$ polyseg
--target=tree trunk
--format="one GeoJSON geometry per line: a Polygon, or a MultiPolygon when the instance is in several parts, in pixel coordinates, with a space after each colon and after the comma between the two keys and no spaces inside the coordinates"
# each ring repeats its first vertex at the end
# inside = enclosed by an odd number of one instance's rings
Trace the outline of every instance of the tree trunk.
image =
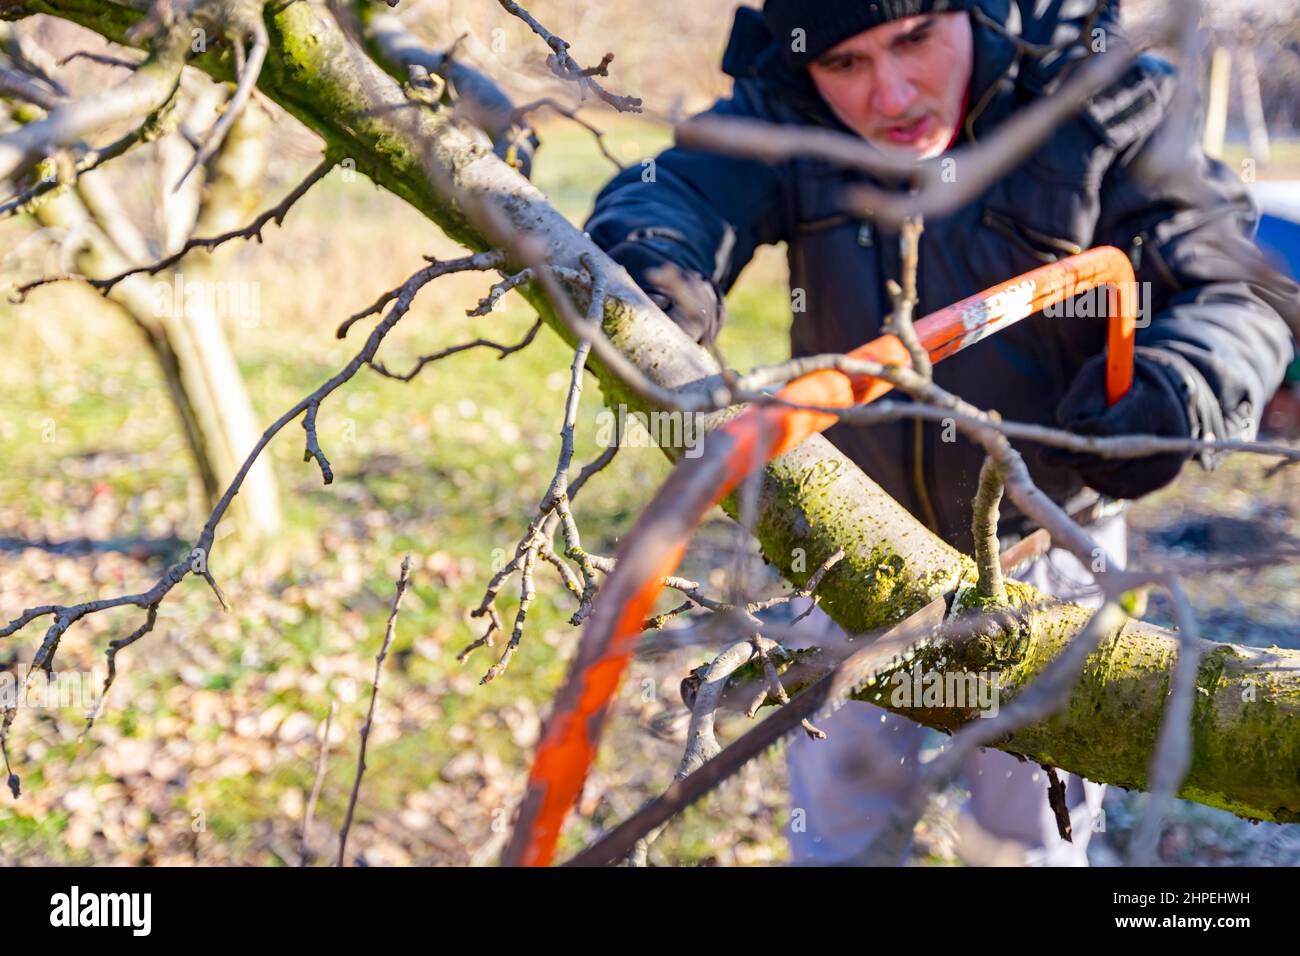
{"type": "MultiPolygon", "coordinates": [[[[207,253],[197,252],[182,265],[154,276],[134,276],[117,285],[110,295],[140,330],[157,361],[196,468],[206,511],[214,506],[260,436],[253,408],[220,318],[211,310],[211,295],[188,297],[182,292],[216,280],[225,249],[216,250],[217,262],[203,261],[207,253]]],[[[164,251],[174,252],[193,234],[210,235],[245,225],[260,198],[258,185],[265,168],[265,135],[270,122],[257,112],[245,111],[215,158],[205,201],[199,202],[205,170],[195,170],[186,188],[173,196],[170,189],[193,153],[176,135],[162,139],[164,180],[158,187],[165,198],[164,251]]],[[[77,266],[84,275],[103,278],[151,261],[146,243],[116,202],[116,193],[103,177],[112,173],[97,170],[81,177],[75,195],[58,196],[36,209],[41,223],[78,231],[87,238],[77,266]]],[[[280,528],[279,494],[269,458],[263,458],[251,469],[234,507],[239,517],[232,528],[253,540],[274,535],[280,528]]]]}
{"type": "MultiPolygon", "coordinates": [[[[203,421],[206,451],[220,480],[217,494],[209,499],[212,507],[262,434],[252,404],[230,344],[227,327],[255,329],[262,322],[256,289],[236,289],[228,283],[222,296],[215,293],[225,265],[235,251],[232,246],[221,246],[211,252],[196,252],[159,278],[161,282],[181,279],[180,288],[209,289],[213,294],[174,300],[166,323],[172,338],[186,342],[186,381],[192,390],[202,392],[201,406],[209,411],[203,421]],[[239,303],[244,311],[232,316],[217,314],[215,302],[239,303]]],[[[255,104],[241,113],[207,170],[195,170],[179,192],[172,188],[188,163],[193,151],[176,135],[159,144],[165,155],[159,187],[166,212],[164,244],[168,254],[177,251],[190,236],[212,236],[242,227],[255,216],[264,197],[260,185],[266,170],[270,120],[255,104]]],[[[250,538],[271,537],[281,528],[278,488],[269,457],[262,457],[249,472],[236,502],[241,526],[247,521],[250,538]]],[[[201,130],[212,124],[217,115],[214,109],[197,124],[201,130]]]]}

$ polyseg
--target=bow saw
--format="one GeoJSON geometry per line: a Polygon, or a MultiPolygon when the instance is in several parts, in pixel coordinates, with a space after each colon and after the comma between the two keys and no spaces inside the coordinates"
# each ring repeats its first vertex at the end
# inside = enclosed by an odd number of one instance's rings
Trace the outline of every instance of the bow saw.
{"type": "MultiPolygon", "coordinates": [[[[621,543],[615,568],[604,583],[538,747],[514,832],[501,860],[504,865],[549,866],[564,820],[577,799],[596,751],[610,705],[633,653],[638,638],[667,577],[678,568],[690,536],[710,508],[725,498],[753,471],[835,423],[838,415],[820,408],[848,408],[874,401],[894,388],[888,381],[826,369],[801,376],[776,393],[783,402],[817,409],[773,405],[753,406],[708,437],[703,456],[680,462],[621,543]]],[[[1106,397],[1111,406],[1127,393],[1132,383],[1137,300],[1134,273],[1128,257],[1116,247],[1102,246],[1034,270],[969,297],[914,322],[916,335],[935,363],[1051,305],[1096,288],[1109,288],[1106,397]]],[[[910,354],[896,335],[886,334],[846,354],[848,358],[910,368],[910,354]]],[[[914,628],[903,635],[917,641],[914,628]]],[[[683,785],[700,771],[675,785],[683,785]]]]}

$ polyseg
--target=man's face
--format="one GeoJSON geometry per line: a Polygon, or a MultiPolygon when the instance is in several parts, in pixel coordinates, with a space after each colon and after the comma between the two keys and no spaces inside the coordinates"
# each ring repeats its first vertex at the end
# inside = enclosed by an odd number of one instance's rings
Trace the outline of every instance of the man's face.
{"type": "Polygon", "coordinates": [[[943,152],[960,127],[962,105],[972,71],[973,43],[969,15],[961,12],[904,17],[848,38],[822,55],[809,68],[810,75],[824,100],[845,125],[882,150],[901,159],[928,159],[943,152]]]}

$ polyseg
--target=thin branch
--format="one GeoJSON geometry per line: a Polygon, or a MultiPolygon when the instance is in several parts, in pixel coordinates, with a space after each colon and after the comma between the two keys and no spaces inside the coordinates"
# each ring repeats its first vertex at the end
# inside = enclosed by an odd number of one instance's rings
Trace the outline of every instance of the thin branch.
{"type": "Polygon", "coordinates": [[[156,110],[172,98],[179,83],[187,46],[178,33],[170,33],[152,57],[121,84],[97,94],[65,102],[43,119],[26,125],[0,136],[0,179],[6,179],[58,148],[74,144],[92,133],[122,121],[131,120],[156,110]]]}
{"type": "Polygon", "coordinates": [[[329,462],[319,444],[316,428],[316,418],[319,407],[319,402],[310,404],[303,417],[302,426],[306,433],[303,461],[308,461],[314,458],[320,467],[324,484],[328,485],[332,483],[334,476],[329,462]]]}
{"type": "Polygon", "coordinates": [[[1006,589],[999,561],[999,543],[998,534],[999,506],[1003,493],[1002,479],[992,458],[986,457],[981,468],[978,490],[973,505],[972,530],[978,576],[976,591],[980,599],[1004,607],[1008,602],[1006,589]]]}
{"type": "Polygon", "coordinates": [[[375,659],[375,670],[367,715],[360,732],[360,744],[357,767],[343,824],[340,830],[337,866],[344,866],[346,846],[363,776],[366,769],[365,758],[381,681],[383,663],[395,636],[397,615],[401,601],[409,583],[410,557],[409,552],[403,560],[386,626],[385,635],[375,659]]]}
{"type": "MultiPolygon", "coordinates": [[[[497,592],[507,576],[517,568],[521,575],[521,595],[511,636],[501,654],[480,681],[485,685],[506,670],[521,641],[528,610],[536,591],[532,574],[538,556],[558,567],[567,586],[571,588],[578,584],[549,546],[555,529],[553,518],[558,520],[566,542],[565,555],[579,563],[582,574],[579,608],[570,622],[577,626],[589,610],[596,592],[595,566],[581,545],[580,535],[570,507],[568,472],[573,459],[576,422],[583,384],[583,375],[591,348],[590,340],[582,339],[575,350],[561,433],[561,449],[551,482],[539,505],[538,512],[517,547],[515,557],[490,583],[484,600],[471,616],[479,617],[490,612],[497,592]]],[[[595,323],[603,312],[605,300],[605,282],[600,274],[592,272],[587,322],[595,323]]],[[[472,650],[489,643],[499,624],[499,619],[492,608],[486,633],[462,651],[458,659],[463,660],[472,650]]]]}
{"type": "Polygon", "coordinates": [[[1056,768],[1050,765],[1041,765],[1048,778],[1048,801],[1056,822],[1058,833],[1065,842],[1073,843],[1073,825],[1066,799],[1067,788],[1065,784],[1061,781],[1056,768]]]}
{"type": "Polygon", "coordinates": [[[47,112],[51,112],[65,103],[65,98],[35,78],[20,71],[5,68],[0,70],[0,97],[12,98],[34,105],[47,112]]]}
{"type": "Polygon", "coordinates": [[[498,268],[505,259],[501,251],[491,250],[453,260],[441,261],[429,258],[430,265],[413,275],[400,285],[382,294],[370,306],[346,319],[336,330],[336,338],[345,338],[352,326],[362,319],[381,312],[387,304],[396,300],[401,303],[405,300],[407,310],[416,292],[434,279],[450,273],[469,271],[488,271],[498,268]]]}
{"type": "Polygon", "coordinates": [[[128,637],[110,642],[106,655],[107,663],[106,677],[94,710],[88,717],[80,736],[84,737],[101,714],[109,691],[116,679],[116,657],[121,650],[133,644],[152,631],[156,623],[157,618],[158,604],[155,603],[148,608],[145,622],[128,637]]]}
{"type": "MultiPolygon", "coordinates": [[[[345,367],[292,407],[265,430],[236,473],[207,520],[188,558],[172,565],[148,591],[70,605],[46,605],[28,609],[0,629],[0,638],[9,636],[39,617],[54,616],[27,675],[37,668],[50,669],[61,638],[70,626],[90,614],[119,607],[136,606],[149,612],[150,616],[168,593],[190,573],[197,574],[207,582],[224,609],[229,607],[209,568],[216,529],[239,491],[249,471],[273,438],[290,422],[318,407],[322,401],[369,363],[388,334],[408,311],[413,297],[426,281],[403,288],[398,300],[371,332],[363,346],[345,367]]],[[[6,712],[0,740],[13,719],[13,712],[6,712]]],[[[479,254],[490,261],[493,254],[479,254]]],[[[113,654],[119,649],[110,647],[113,654]]]]}
{"type": "MultiPolygon", "coordinates": [[[[244,62],[240,65],[237,85],[221,116],[206,136],[203,144],[173,187],[173,192],[177,192],[193,170],[208,161],[219,149],[225,137],[246,106],[258,79],[269,49],[270,40],[258,5],[257,16],[249,17],[249,25],[253,38],[252,48],[244,62]]],[[[243,57],[242,39],[233,44],[238,57],[243,57]]]]}
{"type": "Polygon", "coordinates": [[[888,287],[895,307],[885,326],[884,331],[893,333],[900,339],[910,355],[913,369],[925,379],[932,379],[932,366],[929,354],[917,335],[912,320],[918,300],[917,280],[920,240],[923,229],[923,219],[918,216],[905,219],[900,230],[900,256],[902,279],[901,287],[891,281],[888,287]]]}
{"type": "Polygon", "coordinates": [[[78,50],[59,59],[57,64],[62,67],[75,60],[82,59],[102,65],[134,70],[139,66],[141,61],[132,60],[114,55],[84,50],[78,50]]]}
{"type": "Polygon", "coordinates": [[[151,264],[134,267],[110,277],[97,279],[77,274],[63,274],[45,277],[22,285],[14,291],[20,302],[30,291],[40,286],[60,281],[75,280],[82,281],[106,296],[118,284],[127,278],[139,274],[154,275],[174,266],[190,252],[199,248],[210,251],[227,242],[239,238],[263,242],[262,230],[271,223],[281,226],[287,213],[310,189],[333,169],[336,161],[326,156],[280,203],[260,214],[246,226],[210,237],[195,237],[188,239],[178,251],[151,264]]]}
{"type": "Polygon", "coordinates": [[[519,127],[518,136],[531,135],[532,130],[521,123],[522,119],[530,113],[544,107],[548,107],[581,126],[592,134],[602,155],[621,172],[627,167],[609,151],[604,132],[580,116],[577,107],[567,107],[552,97],[544,97],[517,107],[511,116],[519,127]]]}
{"type": "Polygon", "coordinates": [[[328,755],[332,722],[337,710],[337,702],[331,698],[329,710],[326,716],[318,752],[316,774],[306,807],[300,834],[299,846],[300,852],[300,866],[307,866],[316,857],[309,844],[310,831],[314,818],[315,810],[323,784],[328,761],[328,755]]]}
{"type": "MultiPolygon", "coordinates": [[[[480,604],[471,614],[472,618],[488,617],[489,622],[484,634],[461,650],[456,659],[461,663],[478,647],[493,647],[495,635],[504,631],[503,625],[494,601],[510,575],[521,568],[527,551],[534,548],[537,554],[557,568],[567,589],[581,599],[584,588],[549,545],[561,519],[556,510],[547,514],[539,511],[540,522],[532,523],[519,543],[511,561],[494,574],[486,587],[484,596],[480,604]]],[[[620,444],[616,441],[594,460],[582,468],[576,478],[568,485],[567,497],[571,504],[588,480],[607,466],[617,453],[620,444]]],[[[599,556],[587,555],[593,567],[600,569],[599,556]]]]}
{"type": "Polygon", "coordinates": [[[491,287],[487,296],[481,299],[475,308],[466,312],[468,317],[480,317],[488,314],[495,308],[498,302],[506,293],[531,282],[534,278],[532,269],[524,269],[516,273],[507,276],[491,287]]]}
{"type": "Polygon", "coordinates": [[[928,402],[898,402],[886,399],[869,404],[847,408],[789,402],[761,391],[821,369],[835,369],[853,375],[862,374],[894,381],[894,373],[890,368],[835,354],[824,354],[800,358],[758,369],[738,380],[734,400],[833,414],[847,424],[868,426],[913,417],[959,425],[991,427],[1008,437],[1116,459],[1138,458],[1169,452],[1237,452],[1279,457],[1292,461],[1300,461],[1300,446],[1240,439],[1185,439],[1151,435],[1093,436],[1035,424],[995,419],[983,412],[971,413],[959,408],[928,402]]]}
{"type": "Polygon", "coordinates": [[[608,75],[608,65],[614,58],[613,53],[606,53],[597,67],[584,69],[568,52],[570,44],[549,31],[526,10],[513,0],[498,0],[502,7],[509,13],[524,21],[534,33],[540,37],[553,52],[547,59],[548,68],[559,78],[576,82],[584,98],[588,89],[595,93],[599,98],[620,112],[642,112],[642,100],[637,97],[612,94],[603,88],[593,77],[608,75]]]}
{"type": "Polygon", "coordinates": [[[818,569],[808,581],[804,587],[793,593],[791,597],[811,598],[809,606],[792,620],[792,625],[797,624],[810,615],[820,602],[820,594],[815,593],[826,575],[846,554],[842,547],[835,551],[818,569]]]}
{"type": "Polygon", "coordinates": [[[403,382],[410,382],[428,365],[462,352],[481,347],[489,348],[498,351],[498,360],[503,359],[525,348],[532,343],[544,323],[537,318],[521,340],[513,344],[507,345],[483,338],[460,344],[420,357],[410,371],[405,373],[396,373],[391,371],[381,362],[377,360],[371,363],[372,369],[382,376],[403,382]]]}

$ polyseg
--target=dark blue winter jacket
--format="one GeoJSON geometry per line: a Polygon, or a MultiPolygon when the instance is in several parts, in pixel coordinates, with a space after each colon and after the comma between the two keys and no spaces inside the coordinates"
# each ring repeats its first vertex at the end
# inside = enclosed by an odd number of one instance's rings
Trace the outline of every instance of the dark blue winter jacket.
{"type": "MultiPolygon", "coordinates": [[[[1193,436],[1253,437],[1259,417],[1293,355],[1287,320],[1300,298],[1289,279],[1262,277],[1248,265],[1258,215],[1235,172],[1194,148],[1184,158],[1191,175],[1152,184],[1134,172],[1168,114],[1176,77],[1167,62],[1145,54],[1123,78],[1060,128],[1018,168],[960,211],[926,222],[919,259],[919,316],[1056,259],[1102,244],[1126,250],[1149,298],[1148,324],[1138,331],[1139,355],[1159,363],[1185,395],[1193,436]]],[[[729,290],[760,244],[787,242],[791,289],[803,290],[805,309],[792,315],[791,344],[795,356],[848,351],[876,337],[891,306],[886,284],[900,275],[898,236],[846,208],[844,187],[870,179],[819,160],[799,159],[776,165],[673,147],[657,157],[651,182],[639,164],[619,175],[600,193],[586,229],[640,284],[653,263],[671,262],[708,280],[720,296],[729,290]]],[[[935,365],[936,383],[1008,419],[1055,425],[1054,410],[1085,360],[1105,352],[1105,320],[1035,315],[935,365]]],[[[983,450],[940,426],[912,421],[866,428],[837,425],[827,436],[888,492],[952,543],[969,548],[971,506],[983,457],[983,450]]],[[[758,11],[740,8],[722,66],[734,79],[733,95],[712,107],[712,113],[847,131],[821,99],[806,74],[787,69],[758,11]]],[[[1017,109],[1056,88],[1064,64],[1086,53],[1083,47],[1041,61],[1024,54],[1006,36],[975,21],[973,75],[960,145],[977,142],[1017,109]]],[[[1074,472],[1048,467],[1024,444],[1033,477],[1047,493],[1087,521],[1097,497],[1074,472]]],[[[1008,0],[980,0],[988,14],[1032,40],[1055,40],[1072,26],[1069,22],[1029,23],[1008,0]]],[[[1024,534],[1026,522],[1007,501],[1003,508],[1003,534],[1024,534]]],[[[717,328],[695,328],[701,338],[712,337],[717,328]]],[[[1119,28],[1106,21],[1114,43],[1119,28]]]]}

